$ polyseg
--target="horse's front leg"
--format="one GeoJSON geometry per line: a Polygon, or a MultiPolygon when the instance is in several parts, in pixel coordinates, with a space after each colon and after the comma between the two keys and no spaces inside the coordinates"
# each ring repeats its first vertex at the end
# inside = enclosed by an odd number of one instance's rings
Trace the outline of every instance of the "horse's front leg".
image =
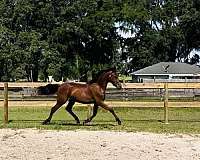
{"type": "Polygon", "coordinates": [[[97,106],[98,105],[107,110],[110,111],[115,118],[118,123],[118,125],[121,125],[121,121],[120,120],[114,111],[112,107],[110,107],[102,101],[98,101],[100,102],[97,102],[97,106]]]}
{"type": "Polygon", "coordinates": [[[83,122],[83,125],[92,121],[92,120],[96,115],[98,110],[98,106],[95,102],[93,109],[93,113],[92,116],[87,119],[83,122]]]}

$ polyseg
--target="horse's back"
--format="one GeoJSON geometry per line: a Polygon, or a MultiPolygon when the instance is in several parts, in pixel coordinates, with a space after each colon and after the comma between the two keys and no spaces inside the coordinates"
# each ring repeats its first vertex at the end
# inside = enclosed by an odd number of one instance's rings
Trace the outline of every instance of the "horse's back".
{"type": "Polygon", "coordinates": [[[57,95],[60,96],[67,98],[67,99],[71,97],[74,97],[77,102],[87,103],[91,103],[95,100],[93,100],[93,96],[89,86],[88,84],[76,83],[66,83],[68,82],[64,83],[59,87],[57,95]]]}

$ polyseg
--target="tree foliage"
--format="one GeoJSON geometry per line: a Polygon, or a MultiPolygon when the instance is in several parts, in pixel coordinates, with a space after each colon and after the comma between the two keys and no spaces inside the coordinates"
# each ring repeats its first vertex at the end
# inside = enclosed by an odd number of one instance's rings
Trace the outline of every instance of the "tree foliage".
{"type": "Polygon", "coordinates": [[[13,81],[23,79],[30,81],[37,81],[38,79],[46,81],[51,74],[57,81],[64,79],[76,79],[87,80],[89,74],[105,67],[116,65],[123,74],[162,61],[183,61],[193,64],[199,62],[199,55],[190,56],[191,51],[196,50],[198,51],[200,46],[200,12],[199,1],[193,0],[143,0],[139,1],[133,0],[62,0],[58,1],[54,0],[1,0],[0,6],[0,81],[13,81]],[[120,33],[130,33],[130,37],[124,36],[120,33]]]}

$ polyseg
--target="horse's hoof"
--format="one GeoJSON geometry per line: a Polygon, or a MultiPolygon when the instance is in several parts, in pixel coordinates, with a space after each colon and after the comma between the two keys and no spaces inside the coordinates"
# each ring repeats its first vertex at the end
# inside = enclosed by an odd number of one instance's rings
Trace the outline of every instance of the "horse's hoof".
{"type": "Polygon", "coordinates": [[[76,124],[79,125],[80,125],[80,121],[77,121],[76,124]]]}
{"type": "Polygon", "coordinates": [[[83,120],[83,125],[85,125],[89,123],[91,121],[86,120],[84,122],[83,120]]]}
{"type": "Polygon", "coordinates": [[[119,119],[118,124],[119,125],[121,125],[121,121],[119,119]]]}
{"type": "Polygon", "coordinates": [[[46,120],[42,122],[42,125],[48,125],[50,122],[47,120],[46,120]]]}

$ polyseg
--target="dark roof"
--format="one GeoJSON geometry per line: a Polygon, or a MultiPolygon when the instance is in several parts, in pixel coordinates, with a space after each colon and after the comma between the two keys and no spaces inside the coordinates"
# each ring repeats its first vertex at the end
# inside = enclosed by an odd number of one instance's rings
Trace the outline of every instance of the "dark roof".
{"type": "Polygon", "coordinates": [[[161,62],[156,64],[155,64],[151,66],[141,69],[132,73],[133,74],[137,75],[138,74],[147,74],[151,75],[156,74],[187,74],[199,74],[200,72],[200,67],[196,65],[192,65],[184,63],[178,62],[161,62]]]}

